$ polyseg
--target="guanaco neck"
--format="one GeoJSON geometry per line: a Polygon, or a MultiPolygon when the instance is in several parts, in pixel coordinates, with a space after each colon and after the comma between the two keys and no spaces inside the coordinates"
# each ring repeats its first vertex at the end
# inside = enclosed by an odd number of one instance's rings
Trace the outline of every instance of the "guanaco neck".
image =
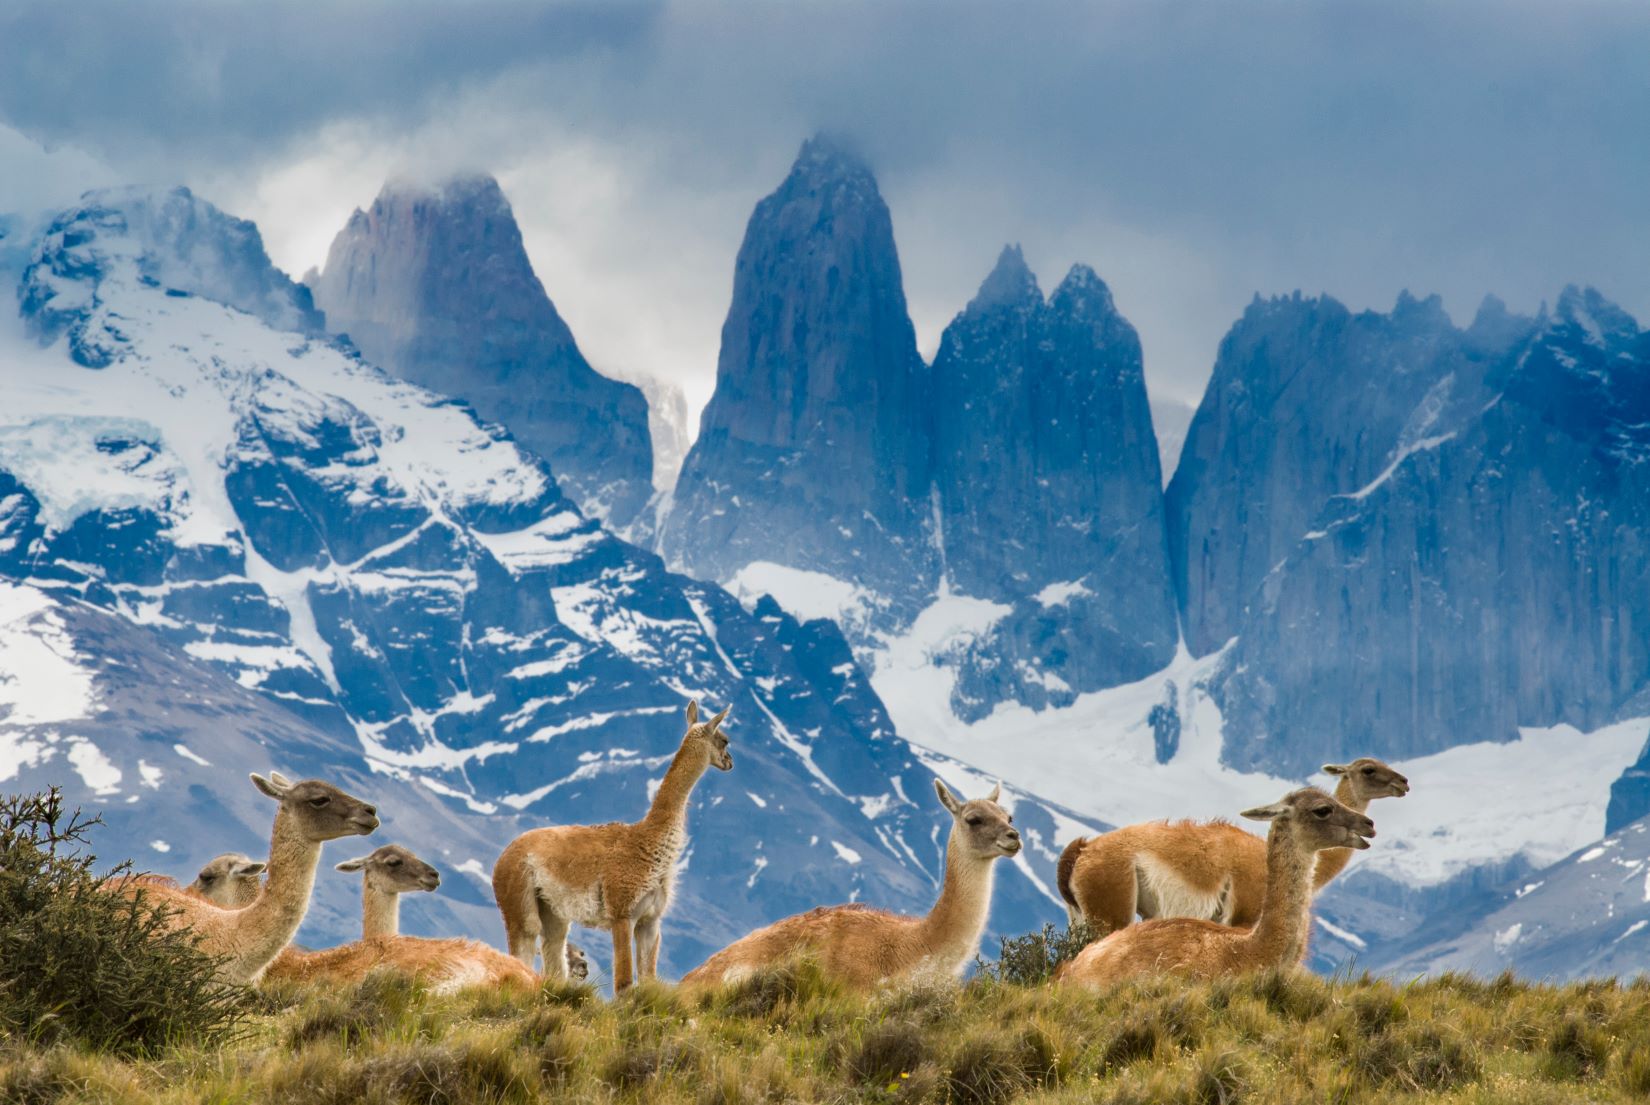
{"type": "Polygon", "coordinates": [[[684,740],[666,774],[641,825],[650,835],[665,837],[685,828],[687,803],[693,789],[708,767],[708,760],[703,750],[684,740]]]}
{"type": "Polygon", "coordinates": [[[363,939],[398,936],[399,930],[399,908],[400,894],[375,888],[363,878],[363,939]]]}
{"type": "Polygon", "coordinates": [[[916,931],[918,950],[937,959],[956,959],[960,964],[976,951],[988,916],[995,865],[993,858],[979,858],[966,854],[954,828],[947,845],[945,875],[940,894],[934,906],[918,925],[916,931]]]}
{"type": "Polygon", "coordinates": [[[252,904],[233,913],[235,929],[252,935],[246,951],[250,958],[272,959],[295,935],[307,911],[321,854],[321,844],[302,838],[283,805],[276,815],[272,836],[267,881],[263,890],[252,904]]]}
{"type": "Polygon", "coordinates": [[[1288,822],[1274,822],[1267,836],[1267,887],[1259,920],[1245,940],[1255,951],[1257,960],[1262,963],[1292,963],[1298,958],[1309,910],[1312,854],[1302,854],[1294,844],[1288,822]]]}
{"type": "MultiPolygon", "coordinates": [[[[1313,878],[1313,891],[1320,890],[1330,881],[1343,871],[1352,857],[1354,848],[1330,848],[1317,852],[1313,878]]],[[[1355,794],[1350,777],[1342,776],[1335,787],[1334,796],[1341,804],[1360,814],[1367,812],[1369,800],[1355,794]]]]}

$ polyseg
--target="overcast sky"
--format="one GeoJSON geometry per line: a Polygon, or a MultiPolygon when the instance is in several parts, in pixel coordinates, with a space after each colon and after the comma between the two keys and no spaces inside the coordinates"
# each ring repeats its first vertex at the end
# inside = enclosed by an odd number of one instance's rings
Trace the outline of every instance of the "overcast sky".
{"type": "Polygon", "coordinates": [[[258,221],[275,260],[295,275],[322,261],[333,233],[389,176],[483,168],[497,173],[518,213],[536,269],[594,364],[615,375],[653,373],[678,380],[697,404],[709,397],[737,247],[752,205],[781,179],[801,140],[818,127],[851,135],[869,155],[892,210],[911,309],[926,354],[1009,241],[1020,241],[1047,292],[1075,260],[1093,264],[1144,338],[1148,376],[1156,393],[1196,401],[1221,336],[1255,292],[1328,291],[1354,307],[1389,308],[1400,289],[1438,293],[1463,323],[1487,291],[1529,311],[1568,282],[1592,283],[1646,321],[1650,302],[1650,3],[1114,3],[688,3],[333,2],[0,2],[0,201],[14,206],[112,180],[188,184],[227,209],[258,221]]]}

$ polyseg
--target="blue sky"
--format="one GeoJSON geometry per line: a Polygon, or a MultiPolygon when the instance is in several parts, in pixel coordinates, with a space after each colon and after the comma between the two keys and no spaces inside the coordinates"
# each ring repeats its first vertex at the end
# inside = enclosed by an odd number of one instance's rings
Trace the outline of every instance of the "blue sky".
{"type": "Polygon", "coordinates": [[[276,260],[296,272],[317,262],[351,208],[368,203],[386,176],[482,167],[498,173],[516,207],[539,273],[594,361],[608,372],[665,374],[707,399],[738,241],[753,203],[778,182],[802,137],[822,126],[855,136],[873,162],[892,208],[918,334],[929,351],[1008,241],[1020,241],[1047,290],[1074,260],[1094,265],[1143,334],[1149,378],[1159,392],[1195,400],[1220,337],[1254,292],[1328,291],[1355,307],[1388,307],[1401,289],[1438,293],[1462,322],[1489,291],[1528,311],[1570,281],[1593,283],[1645,321],[1650,304],[1650,5],[1634,3],[789,3],[262,2],[0,3],[0,196],[37,198],[108,181],[187,182],[229,209],[260,221],[276,260]]]}

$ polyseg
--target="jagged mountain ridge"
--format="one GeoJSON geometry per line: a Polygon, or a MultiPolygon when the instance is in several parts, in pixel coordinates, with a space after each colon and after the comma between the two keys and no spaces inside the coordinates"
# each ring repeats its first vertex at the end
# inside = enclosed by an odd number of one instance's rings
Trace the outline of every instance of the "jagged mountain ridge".
{"type": "Polygon", "coordinates": [[[829,612],[844,627],[864,664],[949,596],[966,597],[1000,610],[983,632],[947,651],[942,663],[955,675],[948,707],[968,720],[1006,704],[1067,705],[1075,695],[1135,679],[1166,666],[1175,653],[1175,618],[1162,533],[1162,481],[1137,337],[1092,269],[1078,265],[1046,302],[1017,248],[1007,250],[973,302],[948,326],[932,368],[922,366],[905,306],[891,220],[867,165],[827,137],[806,142],[786,181],[756,207],[741,248],[714,395],[661,528],[659,547],[666,559],[703,578],[731,581],[742,594],[773,592],[789,607],[829,612]]]}
{"type": "MultiPolygon", "coordinates": [[[[679,972],[718,944],[783,913],[853,896],[901,909],[926,909],[939,871],[943,814],[930,797],[933,774],[900,742],[834,626],[799,622],[770,603],[748,612],[722,590],[668,573],[654,556],[617,539],[564,498],[549,467],[460,403],[388,377],[345,347],[270,324],[211,298],[211,279],[176,288],[149,274],[170,271],[175,244],[150,211],[189,206],[204,224],[220,215],[181,189],[165,194],[92,195],[47,228],[18,283],[32,339],[9,340],[3,367],[8,404],[0,430],[0,574],[50,593],[64,607],[118,615],[162,666],[209,670],[198,678],[241,704],[205,703],[206,716],[245,714],[245,690],[289,716],[293,759],[439,799],[442,815],[464,824],[474,875],[520,825],[639,816],[681,735],[684,698],[731,706],[736,772],[707,779],[695,794],[694,840],[718,842],[686,856],[666,969],[679,972]],[[105,351],[100,370],[69,363],[76,340],[105,351]]],[[[108,809],[142,791],[147,734],[190,728],[189,748],[225,773],[282,766],[288,736],[271,737],[272,748],[208,737],[209,726],[169,720],[165,698],[151,695],[121,708],[127,728],[101,728],[97,713],[6,729],[39,753],[14,776],[25,785],[60,779],[81,759],[101,758],[121,774],[110,794],[81,774],[74,796],[108,809]]],[[[168,829],[167,869],[185,873],[219,846],[211,803],[194,790],[168,829]]],[[[1056,907],[1022,865],[1001,879],[994,928],[1018,931],[1056,907]]],[[[348,937],[348,889],[332,891],[304,938],[318,943],[348,937]]],[[[1059,813],[1025,801],[1018,817],[1050,861],[1059,813]]],[[[232,249],[236,263],[273,272],[253,231],[232,249]]],[[[465,915],[474,935],[493,938],[484,909],[465,915]]],[[[303,287],[276,282],[292,304],[308,303],[303,287]]]]}
{"type": "Polygon", "coordinates": [[[1195,656],[1212,653],[1241,631],[1245,601],[1281,557],[1309,530],[1311,518],[1331,495],[1356,491],[1380,473],[1416,407],[1468,354],[1437,297],[1419,301],[1404,293],[1391,313],[1352,312],[1331,297],[1303,298],[1298,294],[1266,300],[1257,297],[1221,342],[1213,373],[1187,433],[1178,465],[1167,490],[1169,535],[1187,645],[1195,656]]]}
{"type": "Polygon", "coordinates": [[[1004,700],[1033,706],[1069,705],[1077,693],[1128,683],[1165,668],[1175,654],[1177,630],[1163,525],[1161,481],[1138,336],[1114,305],[1109,290],[1088,266],[1076,265],[1046,301],[1018,247],[1008,247],[967,308],[946,328],[930,374],[935,493],[947,583],[953,591],[1012,607],[960,655],[952,708],[965,721],[985,715],[1004,700]]]}
{"type": "Polygon", "coordinates": [[[566,491],[583,512],[622,530],[641,518],[652,491],[652,449],[647,401],[636,386],[604,376],[591,367],[532,269],[510,204],[492,176],[458,176],[433,187],[397,181],[386,185],[367,211],[357,209],[332,243],[324,268],[307,278],[333,332],[346,332],[370,360],[417,384],[466,400],[486,419],[507,422],[516,439],[546,458],[566,491]]]}
{"type": "MultiPolygon", "coordinates": [[[[1650,394],[1643,382],[1650,370],[1637,324],[1590,289],[1563,293],[1552,315],[1539,320],[1506,320],[1492,305],[1469,331],[1441,330],[1447,354],[1436,380],[1397,426],[1393,443],[1365,484],[1329,495],[1249,595],[1223,696],[1229,762],[1306,771],[1323,759],[1368,754],[1402,759],[1473,741],[1511,741],[1520,727],[1567,723],[1589,732],[1621,718],[1650,715],[1650,641],[1632,628],[1637,613],[1650,610],[1650,394]]],[[[1317,410],[1295,430],[1305,437],[1320,429],[1317,410]]],[[[1240,499],[1227,472],[1228,495],[1240,499]]]]}

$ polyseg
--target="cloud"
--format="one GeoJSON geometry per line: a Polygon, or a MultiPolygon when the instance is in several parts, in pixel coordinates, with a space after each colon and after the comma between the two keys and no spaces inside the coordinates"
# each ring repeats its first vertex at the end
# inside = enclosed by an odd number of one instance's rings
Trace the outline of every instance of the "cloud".
{"type": "Polygon", "coordinates": [[[319,261],[333,230],[393,172],[468,166],[497,171],[521,218],[535,265],[595,363],[684,380],[695,399],[707,397],[739,238],[754,201],[777,184],[802,137],[822,125],[856,135],[873,161],[894,215],[912,309],[925,347],[968,298],[1005,241],[1020,241],[1047,288],[1076,260],[1094,264],[1142,332],[1154,388],[1195,399],[1221,336],[1253,292],[1330,291],[1354,306],[1388,307],[1399,290],[1439,291],[1460,318],[1489,290],[1528,310],[1569,280],[1593,282],[1642,316],[1650,315],[1650,276],[1641,249],[1650,236],[1650,9],[1635,4],[953,3],[440,3],[246,4],[217,1],[168,4],[163,22],[152,5],[52,4],[0,18],[0,118],[43,141],[78,144],[140,179],[179,175],[263,226],[277,260],[298,269],[319,261]]]}

